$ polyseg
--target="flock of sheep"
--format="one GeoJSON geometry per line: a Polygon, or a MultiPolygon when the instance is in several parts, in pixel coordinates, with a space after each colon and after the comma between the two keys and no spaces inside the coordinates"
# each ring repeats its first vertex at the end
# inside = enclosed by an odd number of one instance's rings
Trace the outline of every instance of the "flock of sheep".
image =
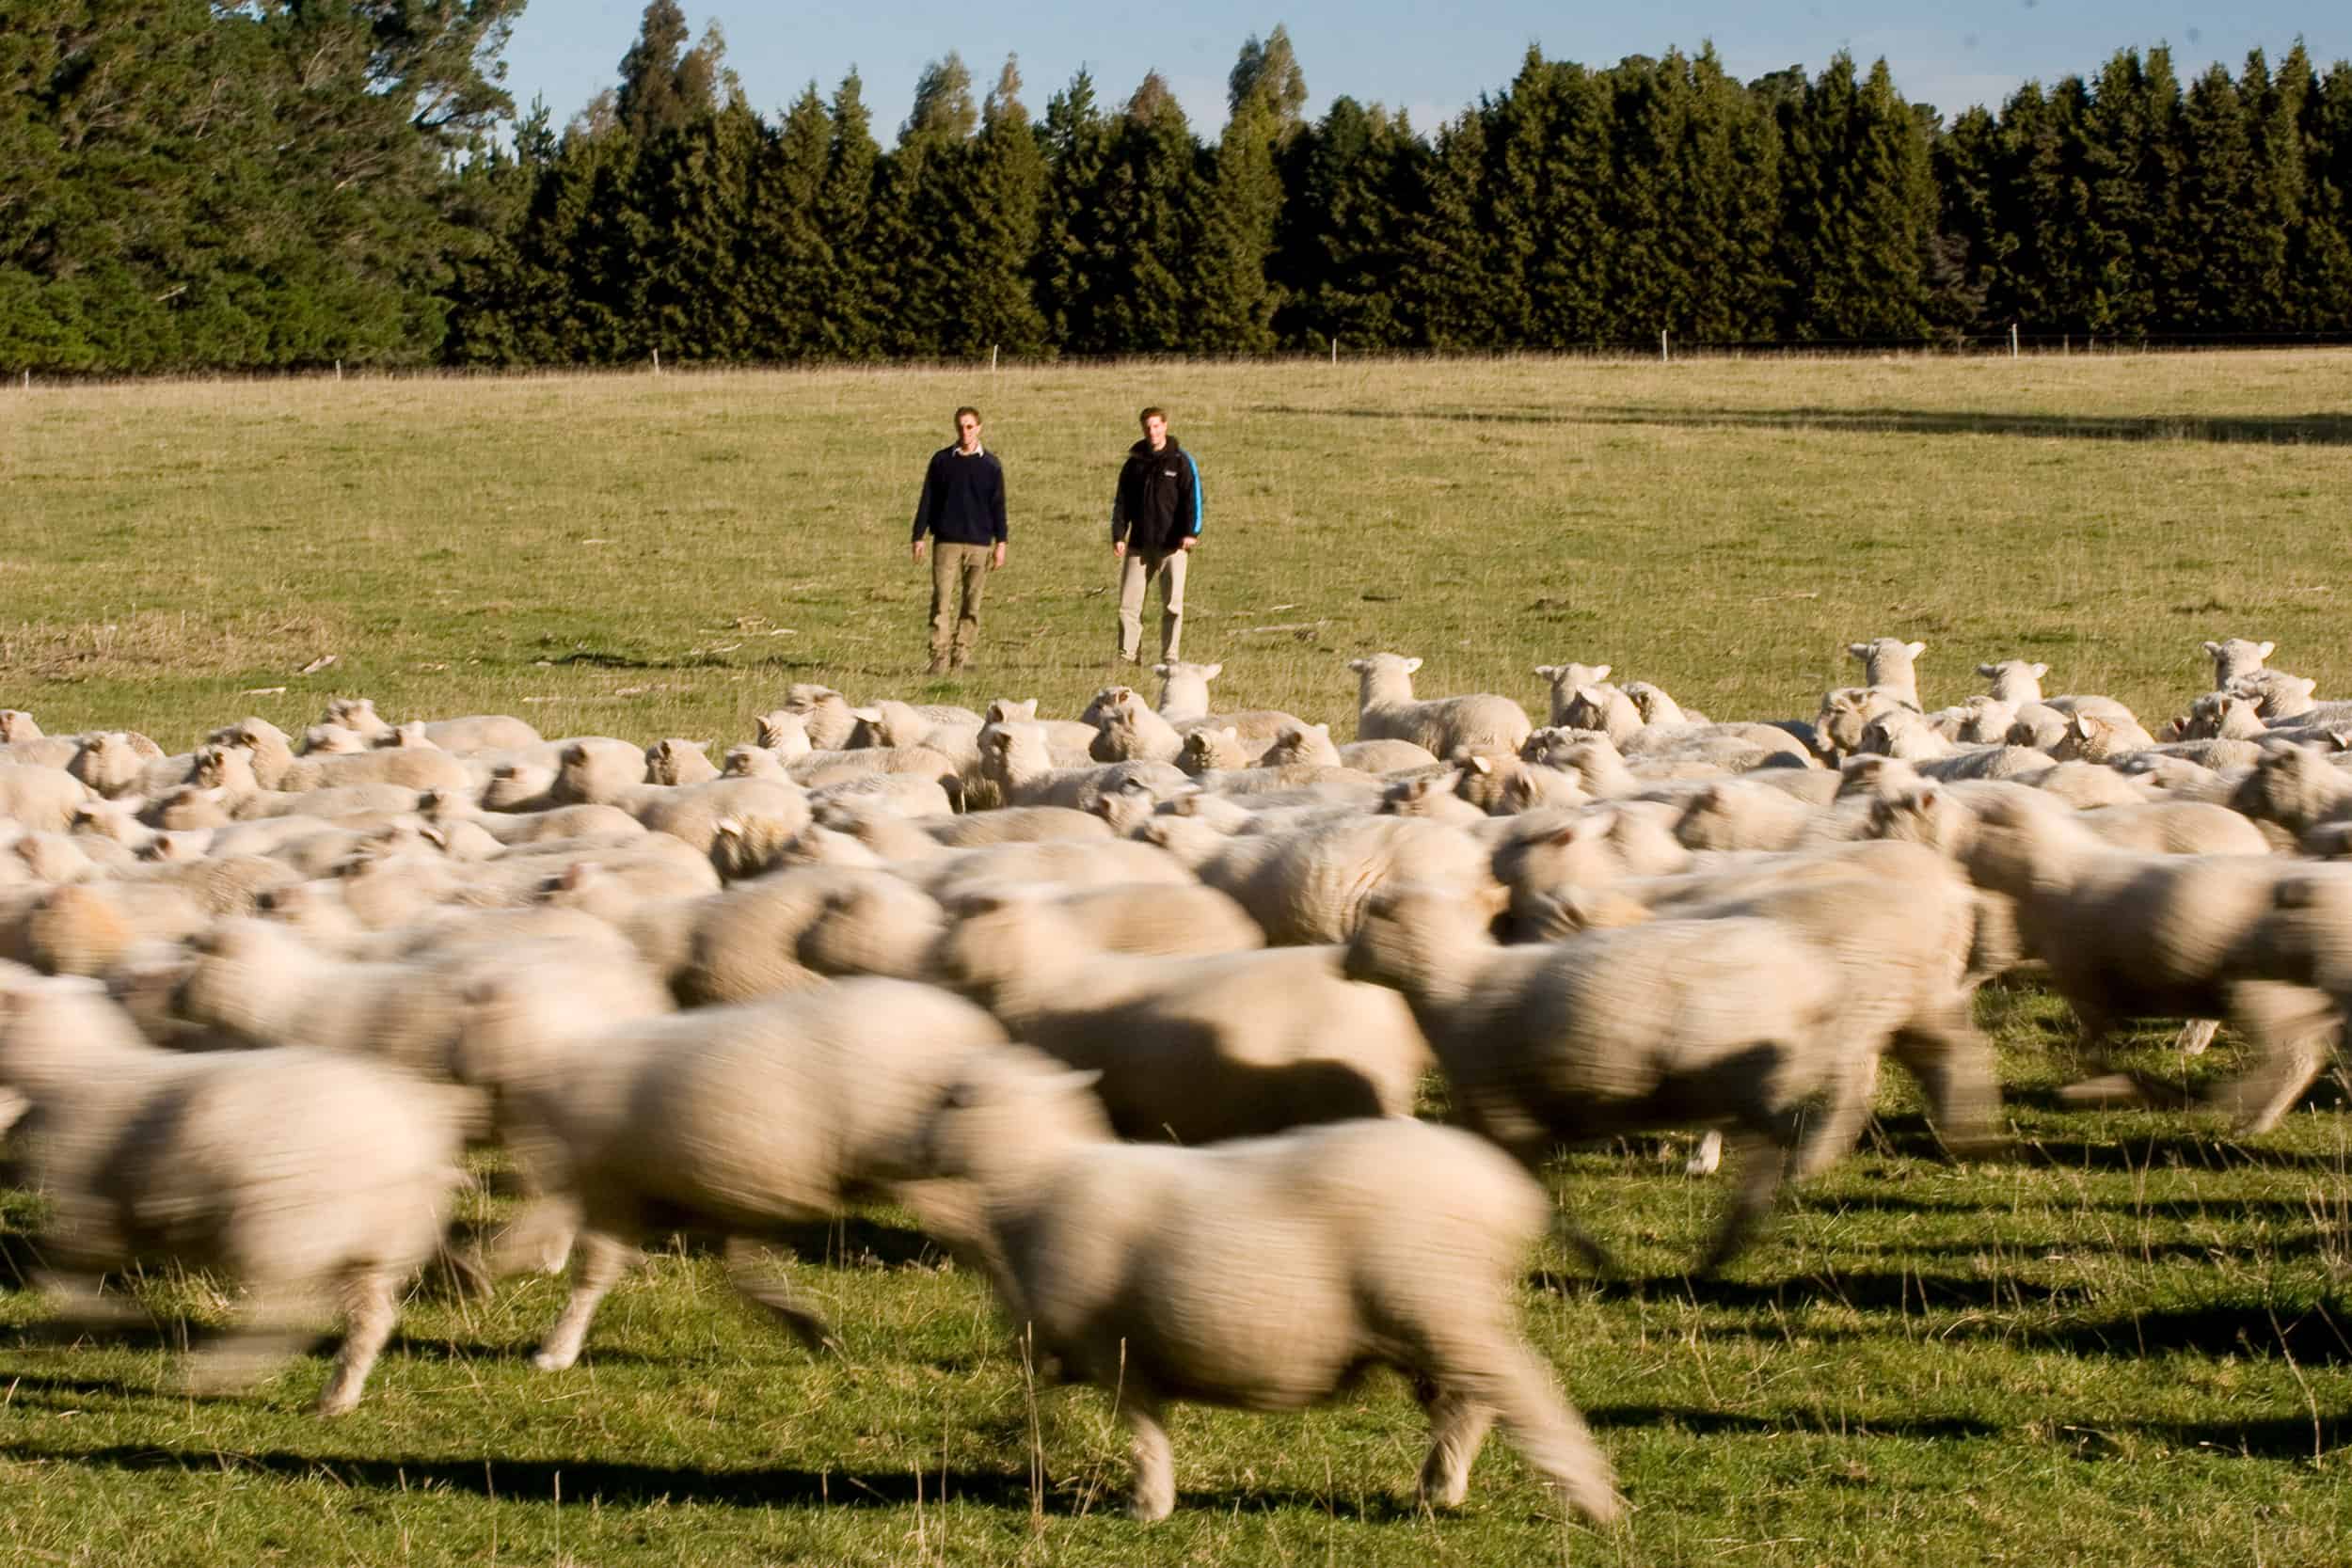
{"type": "MultiPolygon", "coordinates": [[[[1549,1225],[1604,1260],[1534,1176],[1556,1146],[1675,1128],[1729,1141],[1739,1180],[1702,1268],[1746,1245],[1781,1189],[1853,1147],[1883,1057],[1910,1072],[1955,1156],[1997,1143],[2000,1090],[1971,1002],[1983,980],[2031,964],[2078,1014],[2088,1049],[2130,1019],[2180,1020],[2188,1050],[2230,1021],[2249,1064],[2211,1095],[2247,1133],[2271,1127],[2319,1072],[2352,990],[2352,875],[2320,863],[2352,842],[2352,774],[2335,762],[2352,709],[2265,665],[2271,643],[2207,642],[2215,688],[2153,734],[2108,697],[2043,695],[2040,663],[1980,664],[1989,691],[1931,711],[1917,692],[1915,641],[1854,643],[1867,684],[1829,692],[1811,720],[1716,723],[1605,666],[1550,665],[1549,726],[1499,694],[1416,699],[1417,658],[1361,657],[1355,740],[1274,710],[1211,711],[1216,665],[1164,664],[1157,703],[1114,685],[1078,719],[876,703],[805,685],[718,763],[687,740],[548,739],[511,717],[388,725],[366,700],[340,700],[299,739],[248,718],[179,756],[125,732],[47,737],[24,712],[0,713],[0,1113],[56,1219],[40,1255],[74,1319],[121,1309],[101,1276],[146,1258],[224,1271],[246,1288],[242,1328],[199,1358],[198,1382],[234,1386],[290,1352],[333,1298],[346,1333],[320,1410],[353,1407],[416,1274],[444,1249],[469,1144],[502,1145],[530,1196],[513,1226],[462,1261],[482,1275],[571,1266],[574,1289],[534,1360],[559,1370],[580,1357],[598,1305],[648,1238],[687,1227],[725,1238],[730,1277],[813,1348],[833,1331],[756,1245],[782,1227],[886,1194],[988,1275],[1009,1319],[1065,1377],[1114,1390],[1135,1443],[1134,1513],[1153,1520],[1174,1506],[1167,1402],[1301,1408],[1378,1363],[1410,1375],[1432,1429],[1422,1497],[1453,1505],[1492,1423],[1588,1519],[1618,1516],[1613,1469],[1518,1326],[1517,1282],[1549,1225]],[[1443,1074],[1452,1126],[1412,1117],[1430,1069],[1443,1074]]],[[[2109,1073],[2071,1091],[2090,1102],[2149,1085],[2109,1073]]]]}

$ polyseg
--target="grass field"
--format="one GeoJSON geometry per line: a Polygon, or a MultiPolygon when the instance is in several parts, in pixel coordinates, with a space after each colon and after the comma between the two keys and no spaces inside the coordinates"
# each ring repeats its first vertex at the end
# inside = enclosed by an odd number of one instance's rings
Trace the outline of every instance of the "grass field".
{"type": "MultiPolygon", "coordinates": [[[[388,714],[516,711],[548,732],[735,738],[795,680],[935,701],[1032,696],[1072,713],[1111,671],[1107,492],[1137,405],[1161,402],[1203,466],[1209,526],[1192,587],[1187,656],[1225,662],[1221,698],[1350,723],[1349,655],[1384,647],[1424,657],[1422,689],[1509,691],[1540,712],[1536,662],[1605,660],[1722,718],[1808,713],[1856,638],[1918,637],[1930,705],[1971,691],[1978,659],[2043,659],[2054,689],[2106,690],[2158,719],[2203,688],[2202,638],[2261,636],[2330,696],[2352,691],[2342,618],[2352,457],[2352,354],[1968,360],[1205,367],[167,386],[0,393],[0,705],[32,709],[52,731],[133,724],[174,748],[246,712],[298,728],[334,693],[370,692],[388,714]],[[959,401],[979,403],[1012,487],[1012,563],[992,587],[980,665],[966,679],[922,680],[925,577],[904,547],[914,483],[959,401]]],[[[1863,1153],[1815,1184],[1724,1280],[1683,1279],[1723,1191],[1630,1148],[1575,1156],[1556,1186],[1629,1275],[1592,1284],[1559,1253],[1537,1258],[1523,1301],[1530,1328],[1613,1459],[1637,1513],[1611,1533],[1568,1525],[1505,1448],[1490,1444],[1458,1515],[1410,1507],[1422,1427],[1393,1379],[1303,1418],[1179,1412],[1177,1517],[1144,1530],[1117,1512],[1124,1447],[1099,1395],[1034,1389],[977,1286],[886,1212],[808,1233],[803,1273],[843,1329],[848,1355],[819,1364],[736,1306],[707,1254],[674,1247],[610,1298],[580,1369],[538,1375],[525,1357],[561,1299],[556,1281],[510,1284],[487,1304],[418,1299],[358,1414],[327,1426],[302,1413],[326,1373],[313,1356],[239,1401],[183,1395],[172,1348],[225,1307],[203,1280],[146,1280],[160,1331],[131,1342],[56,1348],[27,1333],[42,1307],[22,1290],[0,1291],[0,1558],[27,1562],[1873,1563],[2002,1562],[2328,1564],[2352,1558],[2345,1421],[2352,1413],[2352,1145],[2334,1092],[2246,1145],[2191,1116],[2056,1110],[2066,1016],[2030,991],[1986,996],[2019,1139],[2013,1158],[1957,1168],[1934,1158],[1904,1084],[1890,1084],[1863,1153]]],[[[26,1264],[37,1202],[0,1206],[9,1264],[26,1264]]],[[[2137,1065],[2200,1079],[2231,1062],[2172,1063],[2150,1035],[2137,1065]]]]}

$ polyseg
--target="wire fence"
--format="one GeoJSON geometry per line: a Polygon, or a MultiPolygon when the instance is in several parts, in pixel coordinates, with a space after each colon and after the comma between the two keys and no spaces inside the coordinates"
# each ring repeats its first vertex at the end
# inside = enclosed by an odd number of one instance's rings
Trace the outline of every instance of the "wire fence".
{"type": "Polygon", "coordinates": [[[1352,350],[1344,339],[1263,355],[1185,354],[1000,356],[994,349],[977,356],[865,360],[724,360],[680,357],[675,349],[655,351],[643,359],[618,363],[489,366],[329,364],[142,374],[9,368],[0,372],[0,385],[25,391],[43,387],[264,384],[292,380],[487,380],[798,372],[863,374],[986,373],[1075,368],[1152,369],[1212,366],[1344,366],[1360,369],[1385,364],[1477,364],[1541,362],[1849,359],[1869,357],[2058,357],[2201,353],[2311,351],[2352,347],[2352,330],[2106,334],[2012,330],[1995,334],[1953,332],[1922,336],[1788,340],[1732,340],[1679,337],[1668,330],[1649,339],[1612,339],[1579,345],[1470,350],[1404,348],[1370,344],[1352,350]]]}

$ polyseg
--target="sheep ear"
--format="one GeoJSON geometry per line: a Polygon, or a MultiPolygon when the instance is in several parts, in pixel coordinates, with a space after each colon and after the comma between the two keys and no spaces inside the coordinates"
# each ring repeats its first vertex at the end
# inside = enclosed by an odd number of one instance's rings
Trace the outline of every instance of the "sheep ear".
{"type": "Polygon", "coordinates": [[[1312,732],[1320,734],[1327,737],[1329,733],[1329,725],[1327,721],[1314,723],[1310,727],[1312,732]]]}
{"type": "Polygon", "coordinates": [[[1092,1091],[1103,1076],[1101,1069],[1069,1070],[1056,1074],[1044,1081],[1044,1085],[1059,1093],[1077,1093],[1092,1091]]]}
{"type": "Polygon", "coordinates": [[[2276,643],[2269,641],[2264,641],[2257,645],[2257,657],[2265,659],[2275,651],[2276,643]]]}
{"type": "Polygon", "coordinates": [[[1237,727],[1229,725],[1220,728],[1216,733],[1228,739],[1239,742],[1237,727]]]}
{"type": "Polygon", "coordinates": [[[1564,672],[1564,667],[1556,665],[1535,666],[1533,673],[1538,677],[1549,682],[1556,681],[1564,672]]]}
{"type": "Polygon", "coordinates": [[[1467,758],[1467,765],[1470,769],[1483,776],[1490,776],[1494,769],[1490,759],[1484,755],[1472,754],[1467,758]]]}
{"type": "Polygon", "coordinates": [[[1975,668],[1975,673],[1979,675],[1989,677],[1998,676],[1999,671],[1996,665],[1989,663],[1979,663],[1975,668]]]}
{"type": "Polygon", "coordinates": [[[2221,651],[2219,642],[2210,640],[2205,640],[2201,645],[2202,651],[2209,656],[2217,656],[2221,651]]]}
{"type": "Polygon", "coordinates": [[[863,707],[850,709],[851,716],[858,721],[870,723],[879,721],[883,718],[881,709],[872,707],[863,707]]]}
{"type": "Polygon", "coordinates": [[[714,824],[714,832],[719,837],[740,838],[743,833],[743,824],[734,817],[722,817],[714,824]]]}
{"type": "Polygon", "coordinates": [[[1860,642],[1854,642],[1847,645],[1847,650],[1851,657],[1860,659],[1867,659],[1869,654],[1870,644],[1860,642]]]}
{"type": "Polygon", "coordinates": [[[1369,666],[1368,660],[1358,657],[1347,660],[1347,668],[1353,672],[1360,673],[1366,672],[1369,666]]]}
{"type": "Polygon", "coordinates": [[[1155,663],[1152,668],[1153,673],[1165,679],[1168,677],[1171,667],[1165,663],[1155,663]]]}
{"type": "Polygon", "coordinates": [[[2331,749],[2337,752],[2352,752],[2352,730],[2336,730],[2326,733],[2331,749]]]}
{"type": "Polygon", "coordinates": [[[1608,663],[1592,667],[1592,673],[1591,677],[1594,682],[1605,681],[1610,674],[1613,667],[1608,663]]]}
{"type": "Polygon", "coordinates": [[[1201,672],[1201,677],[1204,681],[1216,679],[1222,673],[1224,667],[1221,662],[1206,666],[1201,672]]]}
{"type": "Polygon", "coordinates": [[[2033,677],[2038,680],[2046,675],[2049,671],[2049,667],[2046,663],[2035,662],[2028,667],[2033,677]]]}
{"type": "Polygon", "coordinates": [[[426,825],[420,830],[420,836],[446,852],[449,847],[448,833],[437,826],[426,825]]]}
{"type": "Polygon", "coordinates": [[[599,869],[597,863],[582,860],[565,867],[556,879],[556,885],[564,891],[576,891],[590,882],[599,869]]]}
{"type": "Polygon", "coordinates": [[[1406,658],[1404,662],[1406,673],[1415,673],[1423,665],[1423,658],[1417,657],[1406,658]]]}
{"type": "Polygon", "coordinates": [[[1927,645],[1924,641],[1915,641],[1906,644],[1909,655],[1915,658],[1923,654],[1926,649],[1927,645]]]}

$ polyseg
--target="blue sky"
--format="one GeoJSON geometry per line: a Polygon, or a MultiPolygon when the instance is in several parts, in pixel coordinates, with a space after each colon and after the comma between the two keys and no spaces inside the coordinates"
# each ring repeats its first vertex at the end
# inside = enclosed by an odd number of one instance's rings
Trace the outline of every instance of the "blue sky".
{"type": "MultiPolygon", "coordinates": [[[[1453,7],[1391,0],[1277,0],[1274,7],[1203,0],[1154,7],[1050,0],[1025,6],[850,4],[844,0],[682,0],[694,33],[715,19],[727,38],[727,57],[755,107],[772,116],[813,76],[827,91],[853,63],[861,71],[882,139],[892,140],[924,64],[956,49],[985,87],[1009,52],[1018,52],[1033,111],[1081,66],[1092,70],[1104,97],[1122,100],[1148,69],[1168,77],[1200,133],[1212,133],[1224,118],[1224,79],[1244,39],[1283,22],[1294,39],[1317,114],[1338,93],[1407,109],[1424,131],[1509,80],[1531,41],[1550,56],[1598,64],[1712,40],[1729,70],[1745,79],[1793,63],[1814,71],[1841,47],[1864,63],[1883,55],[1906,98],[1936,103],[1947,116],[1975,102],[1996,104],[2023,79],[2090,71],[2119,46],[2169,43],[2184,78],[2218,58],[2233,70],[2252,47],[2277,57],[2300,35],[2322,66],[2352,53],[2352,7],[2342,0],[2249,0],[2228,7],[2172,0],[2000,0],[1935,6],[1826,0],[1761,5],[1733,0],[1663,0],[1645,6],[1510,3],[1453,7]]],[[[543,93],[559,124],[612,80],[642,17],[644,0],[530,0],[506,55],[518,104],[543,93]]]]}

